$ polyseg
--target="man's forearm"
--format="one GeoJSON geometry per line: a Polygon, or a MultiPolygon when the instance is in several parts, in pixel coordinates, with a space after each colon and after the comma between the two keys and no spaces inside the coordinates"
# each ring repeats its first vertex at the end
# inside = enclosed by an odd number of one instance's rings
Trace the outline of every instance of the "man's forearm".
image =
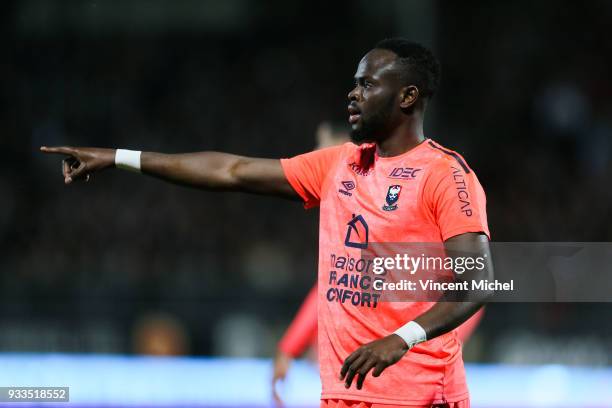
{"type": "Polygon", "coordinates": [[[432,339],[457,328],[479,310],[483,306],[483,302],[438,302],[429,310],[413,320],[420,325],[425,331],[427,339],[432,339]]]}
{"type": "Polygon", "coordinates": [[[168,154],[145,152],[141,153],[141,171],[146,174],[178,184],[191,186],[208,190],[225,191],[239,191],[262,194],[282,196],[297,199],[297,195],[287,180],[279,160],[248,157],[219,152],[208,151],[204,152],[177,154],[168,154]]]}
{"type": "MultiPolygon", "coordinates": [[[[409,347],[418,342],[435,338],[456,328],[477,312],[493,295],[493,291],[483,290],[449,290],[428,310],[407,324],[398,329],[395,333],[404,339],[409,347]]],[[[448,256],[462,258],[480,258],[483,263],[483,267],[454,274],[456,281],[468,284],[473,281],[492,280],[494,273],[488,238],[482,233],[466,233],[453,237],[444,243],[448,256]]]]}
{"type": "Polygon", "coordinates": [[[239,177],[240,167],[247,159],[237,155],[215,152],[205,152],[178,154],[167,154],[151,152],[141,152],[141,171],[146,174],[178,184],[191,186],[211,190],[236,190],[240,187],[239,177]]]}

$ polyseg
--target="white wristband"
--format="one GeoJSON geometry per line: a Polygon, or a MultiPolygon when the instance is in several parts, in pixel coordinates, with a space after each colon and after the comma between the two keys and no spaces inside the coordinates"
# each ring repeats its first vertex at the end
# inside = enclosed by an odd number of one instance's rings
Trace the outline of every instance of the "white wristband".
{"type": "Polygon", "coordinates": [[[115,166],[118,168],[132,171],[137,172],[141,172],[141,161],[140,159],[141,155],[141,151],[136,151],[121,149],[117,149],[115,157],[115,166]]]}
{"type": "Polygon", "coordinates": [[[427,340],[425,331],[417,322],[411,321],[406,324],[395,331],[394,333],[401,337],[406,343],[410,349],[415,345],[427,340]]]}

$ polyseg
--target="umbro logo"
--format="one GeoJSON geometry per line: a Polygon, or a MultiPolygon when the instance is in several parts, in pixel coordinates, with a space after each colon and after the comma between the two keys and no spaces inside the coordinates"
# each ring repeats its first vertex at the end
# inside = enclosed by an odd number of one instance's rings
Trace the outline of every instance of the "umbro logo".
{"type": "Polygon", "coordinates": [[[348,191],[355,189],[356,186],[354,182],[349,180],[349,181],[341,181],[342,187],[337,191],[343,194],[349,196],[353,196],[351,195],[353,194],[348,191]]]}
{"type": "Polygon", "coordinates": [[[352,181],[342,181],[341,183],[346,190],[353,190],[355,187],[355,183],[352,181]]]}

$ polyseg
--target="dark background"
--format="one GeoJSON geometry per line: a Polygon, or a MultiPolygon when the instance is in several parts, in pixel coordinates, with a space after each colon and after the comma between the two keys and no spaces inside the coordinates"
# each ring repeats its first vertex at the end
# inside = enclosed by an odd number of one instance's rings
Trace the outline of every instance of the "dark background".
{"type": "MultiPolygon", "coordinates": [[[[63,186],[59,158],[40,155],[39,145],[87,145],[173,152],[216,150],[262,157],[287,157],[313,149],[315,129],[322,120],[346,120],[347,95],[358,60],[381,38],[402,35],[431,46],[443,65],[442,83],[427,118],[426,135],[463,154],[487,191],[490,230],[495,241],[610,241],[612,237],[612,194],[610,189],[612,137],[612,38],[609,34],[612,2],[519,1],[515,2],[369,1],[163,1],[125,0],[120,2],[28,0],[2,2],[0,143],[3,158],[0,173],[0,351],[141,352],[138,334],[147,321],[161,321],[181,335],[181,352],[201,355],[268,356],[316,277],[317,211],[304,212],[299,204],[263,197],[189,190],[126,173],[99,174],[87,185],[63,186]]],[[[483,322],[465,352],[470,360],[536,363],[611,364],[612,347],[611,304],[490,304],[483,322]]]]}

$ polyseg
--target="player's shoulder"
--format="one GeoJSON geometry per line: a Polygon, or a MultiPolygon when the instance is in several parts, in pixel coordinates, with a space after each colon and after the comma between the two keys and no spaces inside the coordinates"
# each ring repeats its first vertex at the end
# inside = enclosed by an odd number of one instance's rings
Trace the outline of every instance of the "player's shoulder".
{"type": "Polygon", "coordinates": [[[349,153],[354,153],[359,151],[362,147],[352,142],[349,141],[337,146],[345,152],[349,153]]]}
{"type": "Polygon", "coordinates": [[[352,154],[354,145],[350,143],[345,143],[343,144],[330,146],[318,149],[295,156],[296,159],[310,161],[333,163],[341,158],[352,154]]]}
{"type": "Polygon", "coordinates": [[[330,153],[341,155],[351,154],[355,152],[360,148],[356,145],[350,142],[346,142],[341,144],[330,146],[316,150],[317,152],[330,153]]]}
{"type": "Polygon", "coordinates": [[[426,143],[429,166],[432,171],[441,170],[457,167],[467,174],[472,173],[472,169],[471,169],[462,155],[456,151],[446,147],[431,139],[427,139],[424,143],[426,143]]]}
{"type": "Polygon", "coordinates": [[[334,148],[338,158],[339,158],[343,161],[347,161],[350,163],[360,163],[369,156],[372,156],[373,152],[375,152],[375,144],[371,143],[367,143],[358,145],[352,142],[347,142],[340,145],[334,146],[334,148]]]}

